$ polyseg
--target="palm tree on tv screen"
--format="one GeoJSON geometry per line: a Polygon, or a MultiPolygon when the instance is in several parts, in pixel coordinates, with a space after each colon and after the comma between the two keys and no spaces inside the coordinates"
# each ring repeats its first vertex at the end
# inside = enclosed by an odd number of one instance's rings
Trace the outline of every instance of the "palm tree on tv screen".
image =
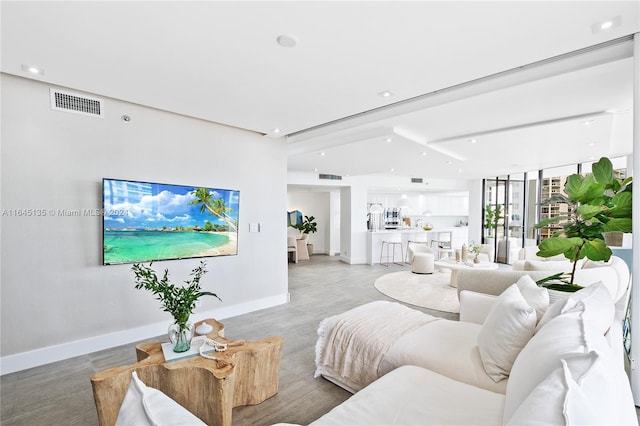
{"type": "Polygon", "coordinates": [[[220,218],[234,231],[237,231],[237,221],[232,217],[228,215],[234,210],[226,206],[224,200],[221,198],[214,198],[212,193],[206,188],[197,188],[189,193],[196,197],[196,199],[188,203],[191,205],[200,205],[200,212],[203,213],[206,211],[220,218]]]}

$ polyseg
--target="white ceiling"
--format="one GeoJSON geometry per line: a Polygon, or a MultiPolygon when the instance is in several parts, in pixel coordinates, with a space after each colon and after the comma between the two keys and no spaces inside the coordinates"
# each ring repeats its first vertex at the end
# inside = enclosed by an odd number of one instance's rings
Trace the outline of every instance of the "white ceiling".
{"type": "Polygon", "coordinates": [[[308,1],[86,2],[54,2],[2,1],[2,72],[20,76],[259,132],[280,139],[289,146],[289,170],[354,176],[393,173],[399,176],[451,178],[487,177],[589,160],[593,157],[631,154],[632,63],[628,49],[614,47],[613,59],[575,66],[570,61],[543,75],[544,67],[526,67],[524,73],[507,73],[505,77],[478,84],[459,85],[640,32],[639,1],[510,1],[312,2],[308,1]],[[295,47],[281,47],[275,40],[281,34],[293,35],[299,41],[295,47]],[[607,31],[593,32],[594,24],[613,18],[620,24],[607,31]],[[32,75],[22,69],[24,65],[43,67],[45,75],[32,75]],[[317,129],[307,130],[351,115],[356,117],[317,129]],[[395,95],[384,99],[378,93],[390,90],[395,95]],[[419,103],[404,102],[418,96],[419,103]]]}

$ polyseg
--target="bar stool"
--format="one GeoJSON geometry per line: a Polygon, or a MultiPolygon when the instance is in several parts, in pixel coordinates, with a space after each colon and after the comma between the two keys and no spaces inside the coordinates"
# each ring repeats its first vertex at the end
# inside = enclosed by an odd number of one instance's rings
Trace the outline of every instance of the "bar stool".
{"type": "Polygon", "coordinates": [[[405,263],[411,263],[412,261],[413,253],[415,252],[415,248],[412,250],[410,250],[410,244],[413,243],[415,247],[415,245],[422,244],[429,248],[429,243],[427,239],[427,232],[417,232],[412,238],[407,241],[405,263]]]}
{"type": "Polygon", "coordinates": [[[388,267],[389,263],[389,248],[391,245],[393,249],[392,254],[392,263],[400,265],[404,265],[401,263],[395,262],[395,249],[398,244],[400,246],[401,254],[401,260],[404,259],[404,255],[401,236],[401,233],[390,233],[386,234],[385,238],[386,239],[382,241],[381,248],[380,263],[387,267],[388,267]],[[384,250],[386,244],[387,255],[386,256],[386,263],[383,264],[382,259],[384,250]]]}
{"type": "Polygon", "coordinates": [[[439,261],[442,257],[443,253],[451,256],[454,254],[454,250],[452,247],[452,232],[438,232],[436,240],[431,240],[430,245],[432,249],[437,250],[438,256],[439,261]]]}

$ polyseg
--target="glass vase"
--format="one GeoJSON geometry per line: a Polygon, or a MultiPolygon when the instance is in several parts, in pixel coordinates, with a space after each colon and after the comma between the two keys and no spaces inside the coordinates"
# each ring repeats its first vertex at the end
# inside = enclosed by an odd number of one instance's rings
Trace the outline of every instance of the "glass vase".
{"type": "Polygon", "coordinates": [[[175,322],[170,325],[168,330],[168,334],[170,341],[173,345],[173,351],[177,353],[185,352],[190,349],[191,340],[193,336],[194,332],[194,328],[192,323],[190,322],[180,324],[175,322]]]}

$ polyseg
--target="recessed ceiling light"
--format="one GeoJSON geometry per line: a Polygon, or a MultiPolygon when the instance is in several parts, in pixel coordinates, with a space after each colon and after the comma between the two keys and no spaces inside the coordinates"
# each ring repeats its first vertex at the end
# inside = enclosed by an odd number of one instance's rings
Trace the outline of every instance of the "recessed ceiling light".
{"type": "Polygon", "coordinates": [[[449,160],[445,163],[450,165],[454,163],[450,160],[449,160]]]}
{"type": "Polygon", "coordinates": [[[282,131],[278,128],[274,128],[272,131],[272,133],[277,134],[278,134],[282,131]]]}
{"type": "Polygon", "coordinates": [[[458,173],[463,173],[463,170],[462,169],[458,169],[458,173]]]}
{"type": "Polygon", "coordinates": [[[593,35],[603,31],[607,31],[620,26],[622,21],[621,16],[617,16],[612,18],[596,22],[592,24],[591,28],[593,35]]]}
{"type": "Polygon", "coordinates": [[[322,156],[326,156],[326,153],[324,152],[320,152],[319,155],[322,156]]]}
{"type": "Polygon", "coordinates": [[[385,142],[390,143],[394,140],[391,138],[387,138],[386,137],[385,142]]]}
{"type": "Polygon", "coordinates": [[[595,142],[591,142],[587,144],[589,145],[587,146],[592,147],[597,145],[597,143],[595,142]]]}
{"type": "Polygon", "coordinates": [[[584,121],[583,124],[586,125],[590,125],[594,123],[594,120],[586,120],[588,121],[584,121]]]}
{"type": "Polygon", "coordinates": [[[396,170],[394,168],[390,168],[389,170],[390,172],[394,172],[396,170]]]}
{"type": "Polygon", "coordinates": [[[318,169],[316,168],[313,169],[314,172],[318,172],[318,169]]]}
{"type": "Polygon", "coordinates": [[[34,75],[44,75],[44,69],[39,67],[34,66],[32,65],[22,64],[21,69],[24,71],[34,75]]]}
{"type": "Polygon", "coordinates": [[[477,141],[474,137],[474,139],[472,139],[471,138],[470,143],[474,144],[478,142],[477,141]]]}
{"type": "Polygon", "coordinates": [[[427,152],[425,151],[424,150],[421,154],[423,155],[421,156],[427,156],[427,152]]]}
{"type": "Polygon", "coordinates": [[[386,90],[385,91],[379,92],[378,95],[382,97],[386,98],[394,96],[394,93],[390,91],[386,90]]]}
{"type": "Polygon", "coordinates": [[[298,39],[296,36],[289,34],[282,34],[278,36],[276,40],[279,45],[283,47],[295,47],[298,43],[298,39]]]}

